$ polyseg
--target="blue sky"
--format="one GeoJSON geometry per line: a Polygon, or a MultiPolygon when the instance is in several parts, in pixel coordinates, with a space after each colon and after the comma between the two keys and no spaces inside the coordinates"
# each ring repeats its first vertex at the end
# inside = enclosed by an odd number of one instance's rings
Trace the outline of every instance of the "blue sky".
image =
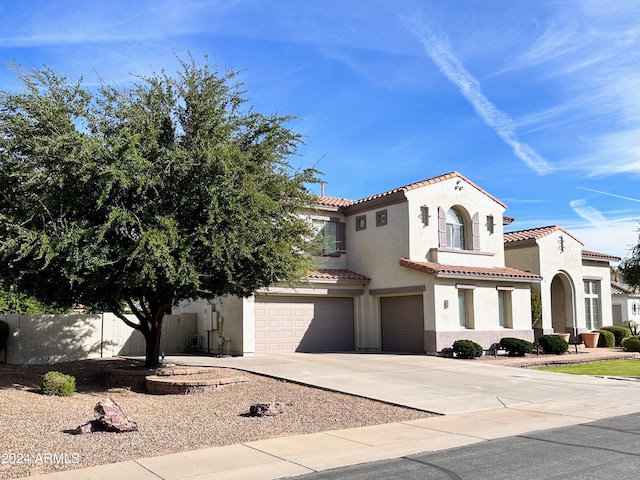
{"type": "Polygon", "coordinates": [[[28,69],[49,66],[73,78],[84,77],[86,86],[97,83],[98,75],[107,81],[122,84],[132,81],[131,74],[178,70],[175,55],[201,60],[205,54],[222,69],[238,70],[251,104],[261,112],[297,115],[292,127],[307,137],[294,165],[315,166],[324,173],[327,195],[356,199],[454,170],[459,172],[508,205],[506,214],[517,218],[508,231],[557,224],[571,231],[591,250],[624,257],[637,241],[640,216],[640,19],[640,0],[394,0],[195,0],[63,1],[3,0],[0,4],[0,90],[16,89],[16,79],[7,66],[13,60],[28,69]]]}

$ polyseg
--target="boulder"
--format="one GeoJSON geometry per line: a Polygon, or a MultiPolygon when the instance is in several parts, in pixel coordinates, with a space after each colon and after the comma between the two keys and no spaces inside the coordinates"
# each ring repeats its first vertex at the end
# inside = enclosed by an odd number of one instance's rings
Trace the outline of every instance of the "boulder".
{"type": "Polygon", "coordinates": [[[273,403],[260,403],[251,405],[249,412],[251,416],[256,416],[260,417],[267,416],[274,416],[283,413],[283,409],[284,405],[278,401],[273,403]]]}
{"type": "Polygon", "coordinates": [[[88,433],[92,433],[97,431],[124,432],[138,431],[138,425],[127,416],[123,408],[118,405],[113,399],[108,398],[100,402],[93,408],[96,415],[96,419],[78,427],[75,432],[79,434],[88,433]]]}

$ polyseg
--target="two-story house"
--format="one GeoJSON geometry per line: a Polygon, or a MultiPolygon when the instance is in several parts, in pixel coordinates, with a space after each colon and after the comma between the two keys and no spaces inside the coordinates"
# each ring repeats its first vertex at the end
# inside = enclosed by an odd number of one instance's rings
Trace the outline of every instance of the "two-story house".
{"type": "MultiPolygon", "coordinates": [[[[543,292],[543,318],[539,332],[564,331],[570,326],[585,329],[583,297],[603,301],[608,287],[600,279],[598,295],[579,294],[578,288],[600,277],[598,266],[608,265],[607,255],[593,261],[597,264],[594,268],[576,247],[580,242],[563,230],[564,252],[562,273],[556,275],[557,260],[539,244],[559,241],[553,236],[546,240],[512,237],[503,230],[513,219],[504,216],[506,205],[458,173],[453,172],[354,201],[340,198],[320,196],[316,205],[301,213],[310,219],[322,239],[322,250],[318,270],[310,273],[306,282],[298,286],[281,285],[258,291],[249,299],[226,297],[213,303],[196,302],[181,306],[177,311],[198,313],[198,331],[204,351],[238,354],[280,352],[375,351],[437,354],[461,338],[473,340],[487,348],[505,336],[534,340],[531,315],[531,288],[543,292]],[[572,282],[562,297],[556,284],[563,281],[572,282]],[[585,268],[596,269],[596,273],[583,274],[585,268]],[[565,310],[556,314],[562,302],[565,310]]],[[[598,313],[599,322],[588,327],[612,323],[598,313]]]]}

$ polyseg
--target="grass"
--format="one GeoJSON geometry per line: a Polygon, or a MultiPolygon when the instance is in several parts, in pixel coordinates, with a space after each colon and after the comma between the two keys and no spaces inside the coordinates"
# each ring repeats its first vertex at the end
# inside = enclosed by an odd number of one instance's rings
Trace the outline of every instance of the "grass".
{"type": "Polygon", "coordinates": [[[538,367],[537,369],[541,370],[580,375],[614,376],[627,377],[640,377],[640,361],[633,359],[621,359],[619,360],[612,360],[589,363],[557,366],[538,367]]]}

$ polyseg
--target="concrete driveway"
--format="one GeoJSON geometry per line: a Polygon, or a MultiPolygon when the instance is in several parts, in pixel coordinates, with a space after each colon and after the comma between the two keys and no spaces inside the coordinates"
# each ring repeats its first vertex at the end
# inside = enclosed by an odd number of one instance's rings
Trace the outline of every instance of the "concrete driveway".
{"type": "Polygon", "coordinates": [[[417,355],[342,353],[312,354],[289,353],[227,358],[199,356],[170,356],[164,361],[186,365],[200,365],[228,367],[256,373],[441,414],[458,414],[492,409],[517,407],[535,410],[537,405],[545,404],[545,410],[556,408],[562,411],[572,408],[586,410],[606,407],[615,410],[616,406],[640,401],[640,382],[569,375],[526,369],[489,365],[477,362],[417,355]]]}

